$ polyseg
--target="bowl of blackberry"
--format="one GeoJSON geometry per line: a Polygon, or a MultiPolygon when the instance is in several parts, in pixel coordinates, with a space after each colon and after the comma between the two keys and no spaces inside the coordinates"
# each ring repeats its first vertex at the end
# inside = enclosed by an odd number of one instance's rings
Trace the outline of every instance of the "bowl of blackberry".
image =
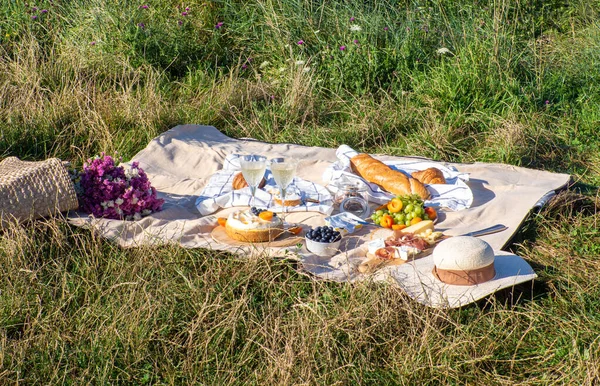
{"type": "Polygon", "coordinates": [[[327,257],[333,256],[338,252],[342,237],[340,232],[335,230],[330,226],[319,226],[308,231],[305,237],[307,249],[311,252],[318,256],[327,257]]]}

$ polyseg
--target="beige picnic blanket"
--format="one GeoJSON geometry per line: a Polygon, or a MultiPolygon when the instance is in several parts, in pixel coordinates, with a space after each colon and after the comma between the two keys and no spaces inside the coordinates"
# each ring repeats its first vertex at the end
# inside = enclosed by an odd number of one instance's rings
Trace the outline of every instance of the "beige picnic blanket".
{"type": "MultiPolygon", "coordinates": [[[[82,213],[71,214],[69,220],[73,225],[90,227],[104,237],[111,239],[124,247],[172,243],[191,248],[208,248],[242,253],[265,252],[252,247],[234,247],[214,241],[210,233],[217,225],[216,217],[224,217],[235,208],[226,209],[203,217],[196,208],[195,201],[212,174],[221,169],[226,156],[233,153],[257,153],[269,156],[291,156],[301,160],[297,173],[300,178],[326,185],[322,178],[324,170],[337,160],[336,149],[302,146],[294,144],[271,144],[249,139],[232,139],[211,126],[191,125],[180,125],[166,132],[151,141],[148,146],[133,157],[132,161],[138,161],[165,202],[163,210],[137,221],[123,221],[91,218],[82,213]]],[[[445,164],[456,167],[459,171],[470,174],[469,186],[475,199],[469,209],[442,213],[435,228],[449,235],[458,235],[501,223],[507,226],[509,230],[482,237],[497,250],[501,250],[511,238],[532,208],[548,193],[565,186],[569,180],[569,175],[553,173],[500,164],[479,163],[469,164],[454,164],[445,164]]],[[[310,225],[323,225],[324,215],[313,212],[299,212],[288,214],[288,222],[299,222],[310,225]]],[[[282,250],[268,249],[267,253],[282,254],[282,250]]],[[[383,161],[399,157],[380,156],[383,161]]],[[[294,251],[286,247],[286,251],[303,253],[303,250],[294,251]]]]}

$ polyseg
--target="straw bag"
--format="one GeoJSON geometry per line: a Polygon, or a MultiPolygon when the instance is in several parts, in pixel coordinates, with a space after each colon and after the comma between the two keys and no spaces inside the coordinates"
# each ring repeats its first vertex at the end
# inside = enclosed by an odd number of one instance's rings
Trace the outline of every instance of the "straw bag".
{"type": "Polygon", "coordinates": [[[10,221],[24,221],[52,215],[67,210],[77,209],[78,203],[74,185],[65,167],[57,157],[37,162],[22,161],[15,157],[9,157],[0,162],[0,227],[6,226],[10,221]]]}

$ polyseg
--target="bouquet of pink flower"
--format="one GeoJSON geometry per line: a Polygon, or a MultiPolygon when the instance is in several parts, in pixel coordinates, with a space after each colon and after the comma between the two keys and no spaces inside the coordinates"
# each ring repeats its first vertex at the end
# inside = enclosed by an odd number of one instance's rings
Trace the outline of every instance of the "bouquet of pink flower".
{"type": "Polygon", "coordinates": [[[138,220],[145,216],[162,209],[164,200],[157,198],[157,192],[151,185],[146,174],[139,166],[138,162],[133,162],[130,167],[126,166],[115,165],[113,158],[102,153],[100,157],[90,159],[84,165],[83,170],[79,175],[79,181],[76,186],[81,209],[98,217],[113,219],[138,220]]]}

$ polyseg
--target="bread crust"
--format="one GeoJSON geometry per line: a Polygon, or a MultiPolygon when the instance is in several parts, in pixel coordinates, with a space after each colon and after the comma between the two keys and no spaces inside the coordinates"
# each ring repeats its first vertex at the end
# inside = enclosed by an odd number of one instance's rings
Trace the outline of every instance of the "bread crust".
{"type": "Polygon", "coordinates": [[[445,184],[446,182],[445,178],[442,171],[434,167],[429,168],[421,171],[412,172],[411,176],[419,181],[424,184],[445,184]]]}
{"type": "Polygon", "coordinates": [[[424,200],[430,198],[430,193],[421,182],[411,177],[408,177],[401,172],[390,168],[389,166],[365,153],[361,153],[351,158],[350,162],[352,170],[366,180],[370,182],[378,185],[385,190],[396,195],[406,195],[415,194],[424,200]]]}
{"type": "MultiPolygon", "coordinates": [[[[234,176],[234,177],[232,181],[232,186],[234,190],[236,190],[244,188],[248,186],[248,185],[241,171],[234,176]]],[[[262,188],[266,185],[266,181],[264,177],[263,177],[258,186],[258,188],[262,188]]]]}

